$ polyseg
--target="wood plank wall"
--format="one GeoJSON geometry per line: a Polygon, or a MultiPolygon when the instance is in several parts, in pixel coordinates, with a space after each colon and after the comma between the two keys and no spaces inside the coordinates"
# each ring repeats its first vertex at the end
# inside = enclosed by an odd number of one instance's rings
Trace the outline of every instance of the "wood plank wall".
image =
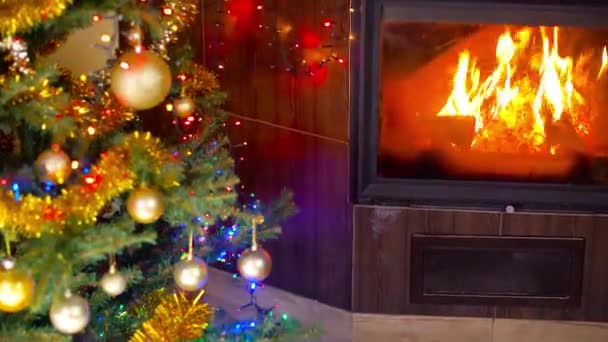
{"type": "MultiPolygon", "coordinates": [[[[205,62],[220,75],[222,85],[229,95],[228,109],[233,115],[228,126],[233,144],[238,145],[247,142],[247,146],[235,147],[234,154],[245,191],[253,192],[263,200],[269,200],[284,188],[293,190],[299,213],[285,224],[282,238],[265,246],[273,257],[273,272],[267,282],[271,285],[338,307],[349,309],[351,304],[351,279],[352,231],[350,222],[352,213],[348,200],[348,64],[331,63],[326,65],[324,77],[308,77],[287,72],[281,62],[283,49],[272,43],[273,34],[264,29],[257,29],[259,24],[273,26],[289,23],[295,35],[304,30],[318,34],[323,43],[330,42],[321,23],[330,17],[347,36],[349,24],[348,0],[262,0],[258,2],[251,0],[204,0],[203,36],[193,33],[194,44],[205,45],[205,62]],[[240,13],[218,13],[218,1],[246,6],[261,4],[263,8],[249,18],[239,18],[240,13]],[[218,44],[218,34],[223,42],[218,44]]],[[[305,56],[325,54],[332,48],[337,55],[346,57],[348,48],[346,41],[330,48],[304,49],[305,56]]],[[[248,8],[237,7],[240,12],[248,8]]]]}
{"type": "Polygon", "coordinates": [[[608,321],[608,260],[608,251],[605,246],[608,241],[608,217],[596,215],[521,213],[510,214],[490,212],[358,206],[354,208],[355,218],[355,248],[357,252],[354,261],[354,312],[420,315],[465,316],[524,319],[536,319],[590,321],[608,321]],[[586,242],[582,289],[582,301],[578,307],[538,307],[412,304],[410,298],[411,276],[410,272],[411,238],[414,233],[534,237],[550,237],[583,238],[586,242]]]}

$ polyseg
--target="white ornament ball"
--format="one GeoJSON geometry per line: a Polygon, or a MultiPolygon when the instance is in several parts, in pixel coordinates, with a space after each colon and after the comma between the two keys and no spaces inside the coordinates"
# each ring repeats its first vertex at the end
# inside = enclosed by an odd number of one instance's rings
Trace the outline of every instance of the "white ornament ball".
{"type": "Polygon", "coordinates": [[[174,267],[173,274],[175,282],[179,288],[185,291],[197,291],[202,289],[206,284],[208,277],[208,271],[206,263],[204,261],[197,258],[192,258],[192,260],[183,260],[177,263],[174,267]]]}
{"type": "Polygon", "coordinates": [[[127,280],[126,276],[122,273],[114,270],[110,270],[109,272],[104,275],[100,281],[100,285],[104,292],[110,296],[113,297],[117,296],[121,294],[126,290],[127,286],[127,280]]]}
{"type": "Polygon", "coordinates": [[[84,330],[90,321],[90,311],[88,302],[82,297],[75,295],[69,295],[64,298],[53,303],[50,309],[50,319],[55,329],[62,333],[72,335],[80,332],[84,330]]]}

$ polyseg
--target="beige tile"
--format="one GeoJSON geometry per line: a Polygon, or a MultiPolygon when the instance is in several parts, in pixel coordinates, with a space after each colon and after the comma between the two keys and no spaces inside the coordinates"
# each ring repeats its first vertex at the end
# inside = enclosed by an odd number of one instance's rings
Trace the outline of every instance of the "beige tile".
{"type": "Polygon", "coordinates": [[[368,341],[379,342],[491,342],[491,319],[430,317],[418,316],[399,316],[354,314],[353,331],[354,341],[361,342],[368,341]]]}
{"type": "Polygon", "coordinates": [[[536,342],[540,341],[553,342],[604,342],[608,341],[608,325],[600,323],[565,322],[498,319],[494,323],[493,342],[536,342]]]}
{"type": "MultiPolygon", "coordinates": [[[[352,342],[352,314],[346,311],[328,306],[317,301],[309,299],[269,286],[265,286],[256,292],[257,301],[260,306],[267,307],[277,304],[280,306],[273,311],[280,315],[285,313],[296,319],[306,327],[314,327],[322,331],[321,342],[352,342]]],[[[234,279],[230,274],[210,267],[208,284],[206,288],[206,300],[211,306],[221,307],[232,317],[239,319],[250,319],[256,315],[254,309],[239,310],[240,306],[248,302],[249,298],[247,290],[247,283],[241,279],[234,279]]]]}

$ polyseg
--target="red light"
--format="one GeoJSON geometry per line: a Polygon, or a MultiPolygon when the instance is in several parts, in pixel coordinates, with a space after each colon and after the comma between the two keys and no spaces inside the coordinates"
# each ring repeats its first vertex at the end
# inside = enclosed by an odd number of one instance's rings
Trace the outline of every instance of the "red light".
{"type": "Polygon", "coordinates": [[[193,116],[188,116],[187,119],[187,121],[191,122],[195,120],[193,116]]]}
{"type": "Polygon", "coordinates": [[[98,15],[93,15],[92,19],[93,19],[94,22],[99,22],[101,19],[102,18],[98,15]]]}
{"type": "Polygon", "coordinates": [[[295,48],[299,48],[300,46],[299,42],[298,44],[297,42],[295,45],[295,48]]]}
{"type": "Polygon", "coordinates": [[[339,58],[337,59],[338,63],[343,64],[345,63],[345,60],[343,58],[339,58]]]}
{"type": "Polygon", "coordinates": [[[84,178],[85,183],[90,184],[96,183],[95,182],[95,178],[91,176],[88,176],[84,178]]]}
{"type": "Polygon", "coordinates": [[[331,27],[332,26],[332,22],[328,20],[326,21],[324,21],[323,26],[327,28],[331,27]]]}
{"type": "Polygon", "coordinates": [[[241,121],[236,121],[235,124],[235,126],[240,126],[241,125],[241,121]]]}
{"type": "Polygon", "coordinates": [[[164,14],[167,15],[171,15],[173,13],[171,8],[164,8],[163,11],[164,14]]]}
{"type": "Polygon", "coordinates": [[[8,181],[8,180],[4,178],[0,180],[0,183],[3,185],[7,185],[8,181]]]}
{"type": "Polygon", "coordinates": [[[178,80],[182,81],[182,82],[186,80],[186,75],[182,74],[178,74],[180,75],[177,75],[178,80]]]}

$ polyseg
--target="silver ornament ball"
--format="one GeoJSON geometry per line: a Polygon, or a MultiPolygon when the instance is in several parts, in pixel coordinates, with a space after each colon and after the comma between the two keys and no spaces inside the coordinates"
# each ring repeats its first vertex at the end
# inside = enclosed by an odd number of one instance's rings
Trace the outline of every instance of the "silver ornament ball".
{"type": "Polygon", "coordinates": [[[89,303],[82,297],[75,295],[69,295],[64,298],[53,303],[50,309],[50,319],[55,329],[62,333],[72,335],[80,332],[84,330],[88,324],[90,319],[89,303]]]}
{"type": "Polygon", "coordinates": [[[126,290],[127,284],[127,280],[126,276],[122,273],[114,270],[110,270],[109,272],[104,275],[100,281],[100,285],[104,292],[110,296],[113,297],[117,296],[121,294],[126,290]]]}
{"type": "Polygon", "coordinates": [[[208,277],[208,270],[205,262],[197,258],[193,258],[190,260],[183,260],[177,263],[174,267],[173,274],[175,282],[179,288],[185,291],[197,291],[203,288],[206,284],[208,277]]]}
{"type": "Polygon", "coordinates": [[[272,266],[272,259],[269,253],[261,247],[257,247],[256,249],[250,248],[244,251],[238,259],[237,267],[240,275],[246,280],[254,282],[259,282],[265,280],[270,275],[272,266]]]}

